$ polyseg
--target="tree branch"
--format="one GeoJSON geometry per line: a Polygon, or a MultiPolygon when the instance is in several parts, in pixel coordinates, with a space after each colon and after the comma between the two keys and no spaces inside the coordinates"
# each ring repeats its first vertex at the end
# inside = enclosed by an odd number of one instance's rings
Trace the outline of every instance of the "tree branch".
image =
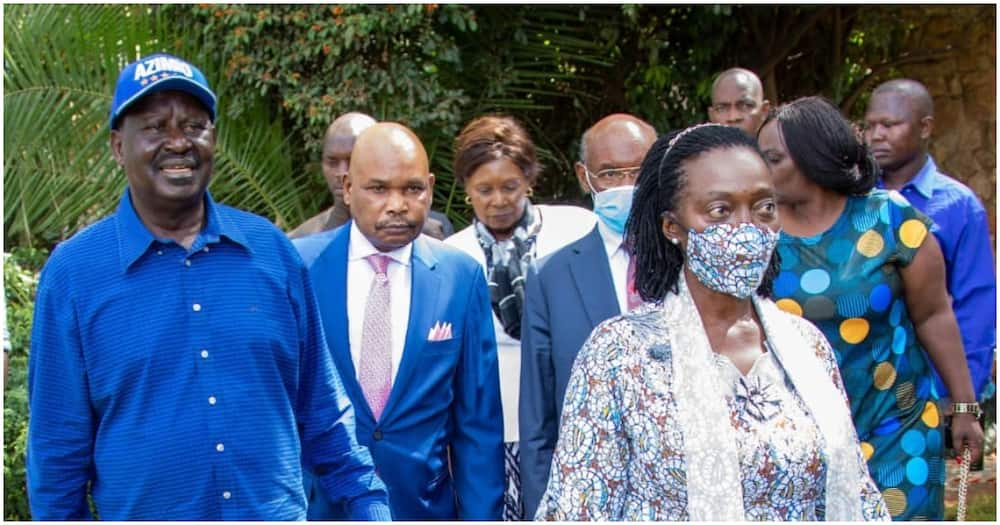
{"type": "Polygon", "coordinates": [[[815,26],[820,19],[829,12],[830,7],[823,7],[814,12],[803,24],[799,25],[793,36],[785,40],[787,43],[781,51],[772,55],[761,69],[761,73],[768,74],[795,49],[804,35],[815,26]]]}
{"type": "Polygon", "coordinates": [[[905,65],[939,61],[954,55],[958,50],[950,47],[940,49],[934,49],[918,54],[905,54],[896,59],[885,61],[872,67],[870,72],[850,93],[841,104],[841,109],[844,114],[848,115],[859,97],[873,84],[880,74],[893,68],[905,65]]]}

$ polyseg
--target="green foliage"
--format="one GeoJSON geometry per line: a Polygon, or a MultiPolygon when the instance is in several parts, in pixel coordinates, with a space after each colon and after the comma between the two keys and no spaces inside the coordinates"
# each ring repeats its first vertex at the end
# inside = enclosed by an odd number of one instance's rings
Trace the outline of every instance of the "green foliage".
{"type": "Polygon", "coordinates": [[[478,6],[476,12],[480,30],[474,34],[466,34],[461,42],[466,89],[476,97],[463,117],[464,122],[487,113],[511,114],[525,123],[536,145],[542,169],[535,192],[542,201],[569,201],[580,195],[572,165],[578,158],[578,140],[584,130],[607,113],[624,109],[622,77],[614,68],[622,62],[618,43],[623,30],[610,20],[620,19],[618,6],[586,5],[531,5],[513,9],[509,6],[478,6]]]}
{"type": "Polygon", "coordinates": [[[436,179],[434,206],[461,228],[472,215],[451,173],[452,143],[459,129],[470,119],[488,113],[509,113],[525,123],[535,140],[543,167],[535,193],[539,201],[586,203],[572,174],[583,130],[608,113],[629,112],[646,119],[662,132],[703,120],[714,74],[735,64],[759,71],[773,104],[816,92],[828,96],[855,116],[873,82],[897,75],[896,63],[934,60],[935,49],[921,54],[906,48],[922,22],[912,12],[892,6],[646,5],[436,5],[242,5],[183,4],[158,6],[100,5],[5,5],[4,96],[5,241],[19,245],[49,246],[114,208],[125,180],[107,152],[106,114],[116,73],[126,61],[160,49],[187,57],[206,73],[220,97],[219,141],[212,192],[218,200],[260,213],[287,230],[332,202],[319,170],[320,141],[328,124],[338,113],[361,111],[411,126],[424,141],[436,179]]]}
{"type": "MultiPolygon", "coordinates": [[[[448,201],[453,200],[451,172],[438,156],[439,148],[456,135],[461,125],[462,109],[470,100],[452,80],[461,78],[461,62],[453,34],[476,30],[477,24],[470,8],[458,5],[343,5],[332,6],[252,5],[169,6],[163,9],[190,29],[206,59],[219,65],[226,82],[239,87],[230,93],[228,109],[222,119],[236,118],[255,98],[265,97],[273,107],[280,108],[284,130],[293,146],[284,153],[306,174],[295,194],[310,214],[330,204],[330,197],[320,175],[318,161],[325,129],[335,116],[352,110],[368,113],[380,120],[398,121],[414,129],[424,141],[438,179],[434,198],[438,208],[446,209],[448,201]]],[[[280,221],[289,228],[295,224],[280,221]]]]}
{"type": "Polygon", "coordinates": [[[47,256],[47,251],[30,248],[16,248],[11,254],[4,253],[3,272],[4,290],[6,303],[7,323],[10,334],[11,350],[9,354],[8,386],[4,393],[4,519],[9,520],[30,520],[25,481],[25,450],[27,431],[27,363],[35,293],[40,268],[47,256]]]}
{"type": "Polygon", "coordinates": [[[226,79],[253,89],[233,93],[234,108],[245,106],[250,92],[268,96],[279,104],[311,153],[318,154],[322,135],[332,116],[351,110],[365,111],[380,119],[398,120],[418,130],[446,127],[449,132],[457,132],[457,110],[466,100],[460,91],[442,83],[443,70],[459,67],[458,51],[448,34],[476,27],[470,9],[456,4],[438,7],[412,4],[399,6],[342,5],[328,8],[320,6],[194,6],[187,13],[201,33],[206,54],[223,59],[226,79]]]}
{"type": "Polygon", "coordinates": [[[635,48],[639,55],[636,68],[627,80],[629,102],[632,107],[642,108],[645,116],[661,131],[684,127],[703,121],[707,107],[711,101],[711,86],[715,73],[728,66],[719,66],[719,56],[738,28],[736,19],[731,16],[731,6],[662,6],[622,6],[628,23],[635,26],[635,48]]]}
{"type": "Polygon", "coordinates": [[[118,6],[96,9],[85,6],[4,5],[4,228],[5,238],[18,244],[49,244],[68,235],[113,208],[124,181],[108,151],[106,123],[113,82],[123,57],[129,56],[129,46],[147,46],[156,40],[144,11],[128,6],[118,6]]]}

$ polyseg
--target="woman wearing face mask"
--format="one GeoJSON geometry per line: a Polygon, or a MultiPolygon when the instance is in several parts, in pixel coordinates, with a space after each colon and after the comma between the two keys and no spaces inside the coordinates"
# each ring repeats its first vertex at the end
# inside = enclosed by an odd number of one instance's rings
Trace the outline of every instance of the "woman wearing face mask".
{"type": "Polygon", "coordinates": [[[535,258],[542,257],[583,236],[594,227],[597,218],[590,212],[579,207],[535,205],[529,201],[539,169],[534,145],[524,128],[511,116],[484,116],[469,122],[455,140],[454,175],[463,186],[475,214],[472,224],[444,241],[468,253],[483,266],[489,285],[497,343],[506,452],[505,467],[507,482],[504,510],[504,520],[522,520],[523,515],[518,472],[518,404],[520,361],[520,325],[524,295],[524,276],[528,264],[535,258]]]}
{"type": "Polygon", "coordinates": [[[773,286],[779,307],[814,322],[833,345],[850,400],[853,418],[870,470],[884,496],[893,520],[943,520],[944,475],[941,422],[932,387],[931,360],[956,401],[951,435],[958,451],[966,443],[978,458],[984,437],[973,412],[978,409],[956,321],[947,295],[943,257],[934,235],[927,235],[931,222],[897,193],[873,189],[879,174],[879,166],[836,107],[817,96],[789,102],[769,117],[759,133],[760,146],[772,168],[784,230],[778,247],[783,267],[773,286]]]}
{"type": "Polygon", "coordinates": [[[753,139],[737,128],[703,124],[659,139],[643,161],[626,234],[632,240],[637,260],[636,288],[647,304],[599,325],[577,356],[567,393],[549,483],[537,517],[552,520],[712,520],[835,520],[888,519],[884,503],[866,470],[832,352],[821,333],[809,323],[779,310],[768,298],[778,265],[773,252],[780,231],[770,172],[753,139]]]}

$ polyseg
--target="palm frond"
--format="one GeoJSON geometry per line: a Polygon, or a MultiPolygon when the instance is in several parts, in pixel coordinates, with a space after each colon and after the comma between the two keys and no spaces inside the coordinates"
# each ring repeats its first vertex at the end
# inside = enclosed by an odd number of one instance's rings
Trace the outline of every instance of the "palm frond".
{"type": "Polygon", "coordinates": [[[234,207],[253,211],[269,218],[283,229],[290,229],[300,223],[305,217],[303,204],[309,200],[302,193],[302,188],[307,187],[306,173],[293,170],[290,158],[286,153],[287,144],[279,121],[273,120],[266,107],[259,105],[243,111],[237,120],[220,121],[215,154],[216,160],[212,185],[213,197],[234,207]],[[261,125],[267,122],[271,125],[261,125]]]}
{"type": "Polygon", "coordinates": [[[129,6],[105,6],[7,5],[4,14],[4,152],[4,209],[5,239],[16,244],[45,244],[66,236],[114,207],[125,181],[108,152],[107,121],[111,90],[121,65],[143,48],[156,43],[157,37],[147,22],[148,10],[129,6]]]}

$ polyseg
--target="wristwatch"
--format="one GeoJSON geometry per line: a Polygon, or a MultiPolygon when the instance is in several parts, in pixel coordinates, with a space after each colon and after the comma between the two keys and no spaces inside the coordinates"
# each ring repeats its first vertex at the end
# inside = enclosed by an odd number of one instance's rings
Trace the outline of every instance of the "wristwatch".
{"type": "Polygon", "coordinates": [[[982,410],[979,404],[974,402],[972,403],[953,403],[952,408],[953,414],[972,414],[977,419],[981,416],[982,410]]]}

